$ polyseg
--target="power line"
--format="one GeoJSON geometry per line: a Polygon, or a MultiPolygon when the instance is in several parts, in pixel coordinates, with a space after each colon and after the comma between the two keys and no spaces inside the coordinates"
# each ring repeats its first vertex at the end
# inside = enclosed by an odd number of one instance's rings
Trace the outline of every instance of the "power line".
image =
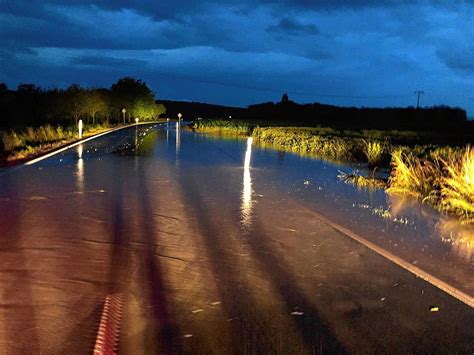
{"type": "Polygon", "coordinates": [[[364,99],[376,99],[399,98],[403,98],[411,96],[408,94],[380,95],[348,95],[326,94],[311,92],[307,91],[291,90],[287,90],[275,89],[267,87],[260,87],[247,85],[243,85],[236,83],[228,83],[215,80],[204,79],[192,76],[184,75],[179,75],[167,73],[159,72],[160,73],[155,72],[154,74],[160,76],[190,81],[198,83],[222,86],[225,87],[230,87],[242,89],[267,92],[280,93],[284,91],[294,95],[301,95],[317,97],[332,98],[364,99]]]}

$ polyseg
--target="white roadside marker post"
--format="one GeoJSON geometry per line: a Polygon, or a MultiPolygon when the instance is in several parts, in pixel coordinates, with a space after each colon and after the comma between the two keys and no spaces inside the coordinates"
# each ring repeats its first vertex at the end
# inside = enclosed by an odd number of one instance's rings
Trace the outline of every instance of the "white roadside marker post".
{"type": "Polygon", "coordinates": [[[80,119],[78,122],[78,131],[79,139],[82,139],[83,135],[83,121],[80,119]]]}

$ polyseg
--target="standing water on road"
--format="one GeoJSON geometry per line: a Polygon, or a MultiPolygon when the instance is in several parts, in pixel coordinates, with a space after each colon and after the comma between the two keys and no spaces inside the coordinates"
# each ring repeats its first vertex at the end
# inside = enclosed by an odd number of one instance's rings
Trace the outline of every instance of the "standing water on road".
{"type": "Polygon", "coordinates": [[[93,348],[105,296],[118,293],[125,295],[119,350],[123,353],[149,352],[250,353],[407,352],[473,352],[474,310],[330,227],[317,216],[322,215],[470,295],[474,295],[473,250],[474,231],[412,200],[388,196],[382,191],[359,190],[338,180],[338,171],[351,172],[351,167],[261,148],[251,139],[226,139],[184,131],[170,125],[144,125],[124,129],[83,144],[30,166],[0,172],[0,223],[2,234],[0,248],[0,348],[8,352],[90,352],[93,348]]]}

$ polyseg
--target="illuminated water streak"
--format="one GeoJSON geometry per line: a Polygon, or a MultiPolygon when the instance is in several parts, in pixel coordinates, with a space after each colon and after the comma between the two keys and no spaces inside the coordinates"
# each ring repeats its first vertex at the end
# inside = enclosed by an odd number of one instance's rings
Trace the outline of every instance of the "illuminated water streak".
{"type": "Polygon", "coordinates": [[[250,229],[252,224],[252,203],[253,205],[252,196],[252,182],[250,170],[251,154],[253,140],[252,136],[247,139],[247,148],[245,156],[244,166],[243,185],[242,194],[241,201],[242,199],[241,212],[241,223],[244,228],[250,229]]]}
{"type": "Polygon", "coordinates": [[[179,123],[176,123],[176,161],[178,161],[179,154],[180,148],[180,130],[179,123]]]}
{"type": "Polygon", "coordinates": [[[83,150],[83,146],[79,145],[77,150],[78,156],[78,160],[76,165],[76,169],[77,187],[79,191],[79,192],[83,192],[84,188],[84,169],[83,150]]]}
{"type": "Polygon", "coordinates": [[[137,150],[138,146],[138,128],[139,127],[135,126],[135,145],[134,147],[135,151],[137,150]]]}

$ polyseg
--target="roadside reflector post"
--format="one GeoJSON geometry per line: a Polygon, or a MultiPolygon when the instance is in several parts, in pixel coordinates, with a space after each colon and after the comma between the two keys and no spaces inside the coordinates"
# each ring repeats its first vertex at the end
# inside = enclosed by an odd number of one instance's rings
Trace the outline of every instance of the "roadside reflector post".
{"type": "Polygon", "coordinates": [[[78,122],[78,131],[79,139],[82,139],[83,135],[83,121],[80,119],[78,122]]]}

